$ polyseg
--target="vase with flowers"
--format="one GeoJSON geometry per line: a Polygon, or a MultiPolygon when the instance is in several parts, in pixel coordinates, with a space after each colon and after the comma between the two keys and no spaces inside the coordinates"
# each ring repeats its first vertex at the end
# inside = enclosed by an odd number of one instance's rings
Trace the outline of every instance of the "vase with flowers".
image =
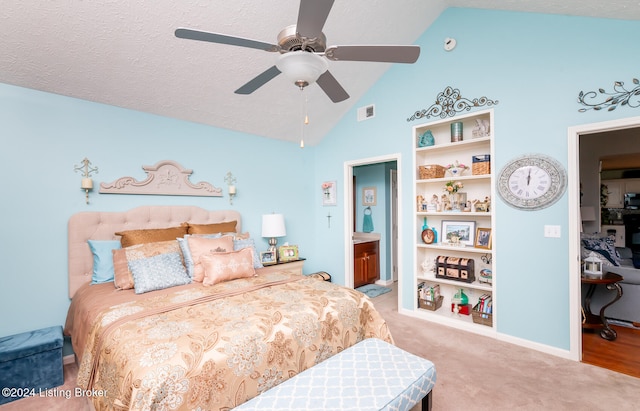
{"type": "Polygon", "coordinates": [[[469,167],[464,164],[460,163],[456,160],[455,162],[447,165],[445,169],[451,175],[455,177],[462,175],[464,171],[469,170],[469,167]]]}
{"type": "Polygon", "coordinates": [[[459,181],[450,181],[445,184],[444,192],[448,192],[451,206],[451,211],[461,211],[461,206],[458,193],[460,189],[464,187],[463,183],[459,181]]]}

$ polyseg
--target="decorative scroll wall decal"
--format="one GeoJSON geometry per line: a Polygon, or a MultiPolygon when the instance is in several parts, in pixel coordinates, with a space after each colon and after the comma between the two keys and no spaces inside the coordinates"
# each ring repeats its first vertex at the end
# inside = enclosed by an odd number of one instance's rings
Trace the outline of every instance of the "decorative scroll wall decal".
{"type": "Polygon", "coordinates": [[[437,95],[436,102],[428,108],[415,112],[407,121],[411,121],[422,118],[429,118],[432,116],[438,116],[442,118],[452,117],[459,112],[468,111],[473,107],[488,106],[496,105],[500,102],[491,100],[486,97],[475,98],[471,100],[462,97],[460,91],[449,86],[447,86],[444,90],[437,95]]]}
{"type": "Polygon", "coordinates": [[[159,162],[152,166],[142,166],[143,170],[147,173],[147,178],[141,182],[132,177],[122,177],[110,183],[101,183],[99,192],[113,194],[130,194],[163,195],[206,196],[215,197],[223,197],[222,188],[217,188],[207,182],[200,182],[193,184],[188,180],[193,171],[188,169],[184,169],[181,165],[176,162],[169,160],[165,160],[159,162]]]}
{"type": "Polygon", "coordinates": [[[588,107],[579,109],[579,112],[585,112],[591,109],[596,110],[601,110],[605,108],[609,111],[615,110],[619,105],[634,108],[640,107],[640,81],[634,77],[632,81],[635,85],[634,89],[628,90],[624,87],[624,82],[620,81],[614,81],[613,92],[607,92],[603,89],[599,87],[598,91],[580,92],[578,98],[578,102],[588,107]],[[600,102],[596,102],[599,93],[604,100],[600,102]],[[586,101],[584,100],[591,100],[591,103],[586,101]]]}

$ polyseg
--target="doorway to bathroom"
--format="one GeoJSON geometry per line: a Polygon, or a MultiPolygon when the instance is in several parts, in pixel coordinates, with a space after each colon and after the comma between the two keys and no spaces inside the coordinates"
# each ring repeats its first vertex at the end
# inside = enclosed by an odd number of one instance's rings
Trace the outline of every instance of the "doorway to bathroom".
{"type": "Polygon", "coordinates": [[[379,238],[379,254],[380,278],[375,282],[381,285],[389,285],[398,280],[401,269],[401,263],[397,256],[401,241],[400,217],[401,213],[400,154],[363,159],[345,162],[344,181],[346,205],[345,212],[345,285],[350,287],[354,287],[354,241],[358,238],[368,235],[379,238]]]}

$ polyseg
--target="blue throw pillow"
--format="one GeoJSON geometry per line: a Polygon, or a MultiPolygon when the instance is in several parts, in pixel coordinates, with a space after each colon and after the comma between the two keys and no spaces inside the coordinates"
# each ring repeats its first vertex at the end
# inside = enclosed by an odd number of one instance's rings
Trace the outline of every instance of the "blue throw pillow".
{"type": "Polygon", "coordinates": [[[114,270],[112,250],[121,248],[121,244],[119,240],[88,240],[88,244],[93,255],[93,268],[91,284],[96,284],[114,281],[114,270]]]}
{"type": "Polygon", "coordinates": [[[182,257],[180,253],[172,252],[132,261],[128,263],[133,276],[135,293],[139,294],[151,291],[164,289],[175,286],[187,284],[192,282],[182,262],[182,257]]]}
{"type": "Polygon", "coordinates": [[[255,244],[253,238],[247,238],[249,239],[234,240],[234,251],[238,251],[244,248],[250,247],[252,248],[252,252],[253,268],[255,269],[259,268],[263,268],[263,264],[261,263],[259,255],[255,248],[255,244]]]}
{"type": "Polygon", "coordinates": [[[604,237],[600,238],[583,238],[582,241],[583,246],[586,250],[595,252],[599,254],[607,260],[610,264],[615,266],[619,266],[618,255],[615,248],[615,244],[614,240],[608,237],[604,237]]]}

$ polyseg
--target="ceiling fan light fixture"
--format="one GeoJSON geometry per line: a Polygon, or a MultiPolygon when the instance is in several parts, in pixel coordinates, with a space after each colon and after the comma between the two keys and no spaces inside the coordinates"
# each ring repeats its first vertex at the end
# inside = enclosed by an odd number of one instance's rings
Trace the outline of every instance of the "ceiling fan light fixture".
{"type": "Polygon", "coordinates": [[[328,70],[328,63],[324,58],[311,52],[303,51],[293,51],[281,55],[276,63],[276,67],[290,80],[295,84],[302,88],[315,82],[322,74],[328,70]]]}

